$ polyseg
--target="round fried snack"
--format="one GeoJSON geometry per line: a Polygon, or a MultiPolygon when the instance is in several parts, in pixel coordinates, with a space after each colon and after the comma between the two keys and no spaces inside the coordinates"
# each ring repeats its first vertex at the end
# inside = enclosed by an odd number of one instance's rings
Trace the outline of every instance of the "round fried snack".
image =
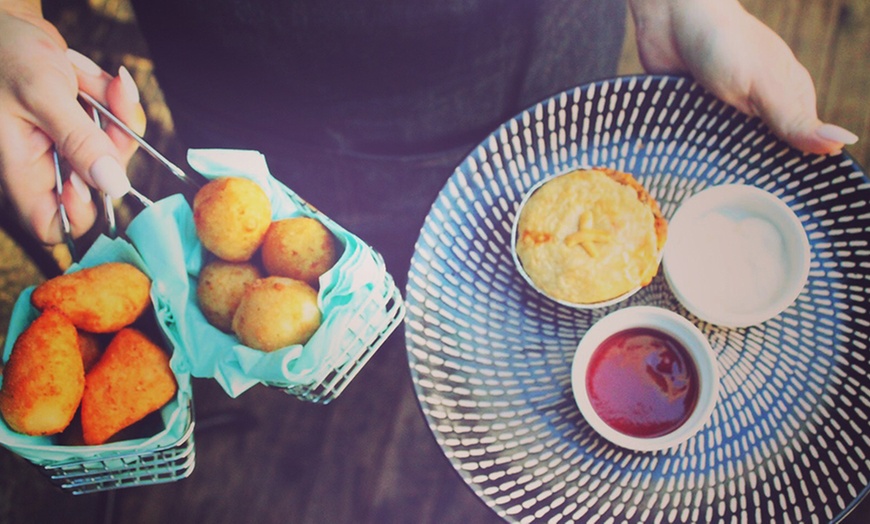
{"type": "Polygon", "coordinates": [[[218,259],[205,265],[200,272],[197,287],[197,298],[199,306],[207,320],[216,327],[226,332],[232,332],[232,320],[247,285],[262,277],[260,270],[250,262],[229,262],[218,259]]]}
{"type": "Polygon", "coordinates": [[[54,306],[70,319],[77,328],[93,333],[107,333],[114,332],[134,322],[150,304],[151,279],[140,270],[131,264],[122,262],[109,262],[51,278],[35,288],[31,296],[31,303],[38,309],[43,310],[54,306]]]}
{"type": "Polygon", "coordinates": [[[0,412],[11,429],[27,435],[49,435],[60,433],[69,425],[75,414],[83,394],[85,377],[81,354],[78,348],[76,328],[62,313],[53,308],[49,308],[33,321],[29,327],[23,331],[16,341],[4,370],[2,389],[0,389],[0,412]]]}
{"type": "Polygon", "coordinates": [[[85,444],[96,445],[104,443],[115,434],[162,407],[176,395],[177,383],[171,368],[169,355],[142,333],[134,328],[124,328],[116,334],[106,349],[103,356],[86,376],[84,393],[81,399],[81,417],[82,433],[85,444]]]}
{"type": "Polygon", "coordinates": [[[262,188],[254,181],[239,177],[223,177],[211,181],[198,190],[194,198],[193,207],[194,221],[198,237],[206,249],[222,259],[237,262],[249,260],[260,246],[264,235],[271,222],[271,205],[268,197],[262,188]]]}
{"type": "Polygon", "coordinates": [[[271,276],[256,281],[247,287],[233,319],[233,330],[243,344],[258,350],[269,352],[288,346],[307,342],[321,324],[321,313],[318,306],[317,293],[311,286],[304,282],[284,277],[271,276]]]}
{"type": "Polygon", "coordinates": [[[334,265],[337,259],[337,242],[331,232],[318,220],[308,217],[295,217],[275,221],[270,225],[262,245],[262,260],[267,272],[271,275],[288,277],[304,281],[313,286],[317,285],[319,277],[334,265]]]}

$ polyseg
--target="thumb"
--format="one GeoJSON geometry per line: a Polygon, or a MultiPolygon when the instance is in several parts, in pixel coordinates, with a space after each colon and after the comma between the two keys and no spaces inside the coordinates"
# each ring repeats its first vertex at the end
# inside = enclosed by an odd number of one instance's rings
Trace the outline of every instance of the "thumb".
{"type": "Polygon", "coordinates": [[[34,114],[41,128],[55,143],[61,157],[65,158],[73,170],[81,175],[87,182],[113,198],[119,198],[127,193],[131,187],[126,173],[119,159],[120,153],[106,134],[87,114],[75,97],[55,97],[54,103],[43,106],[42,112],[34,114]]]}
{"type": "Polygon", "coordinates": [[[775,133],[791,145],[803,151],[818,154],[838,153],[845,145],[852,145],[859,139],[856,135],[838,126],[822,122],[817,116],[815,92],[811,77],[804,67],[794,61],[788,74],[784,76],[792,87],[791,91],[782,88],[779,82],[760,74],[749,95],[749,103],[753,112],[760,116],[775,133]]]}

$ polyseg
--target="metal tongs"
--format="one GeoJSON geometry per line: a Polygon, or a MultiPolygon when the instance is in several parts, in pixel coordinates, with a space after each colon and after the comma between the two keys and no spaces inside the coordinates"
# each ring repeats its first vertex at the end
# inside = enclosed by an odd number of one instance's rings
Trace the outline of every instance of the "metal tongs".
{"type": "MultiPolygon", "coordinates": [[[[79,92],[80,99],[91,107],[93,119],[98,126],[102,128],[101,116],[105,117],[136,142],[147,153],[162,164],[179,179],[195,188],[201,187],[202,181],[193,178],[169,160],[130,128],[103,105],[86,93],[79,92]]],[[[57,148],[53,147],[52,151],[54,160],[56,191],[63,238],[73,260],[78,260],[75,244],[68,215],[62,201],[63,187],[63,177],[60,158],[57,148]]],[[[101,192],[101,199],[107,224],[107,234],[111,237],[117,236],[117,226],[114,210],[114,205],[110,196],[101,192]]],[[[129,194],[136,198],[145,207],[152,206],[153,202],[137,190],[131,187],[129,194]]]]}

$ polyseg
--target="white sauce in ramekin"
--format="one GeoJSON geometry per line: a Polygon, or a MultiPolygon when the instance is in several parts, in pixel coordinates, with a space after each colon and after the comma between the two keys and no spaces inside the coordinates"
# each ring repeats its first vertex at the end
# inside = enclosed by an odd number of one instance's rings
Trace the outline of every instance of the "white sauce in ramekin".
{"type": "Polygon", "coordinates": [[[801,221],[785,203],[769,192],[757,187],[732,184],[707,188],[683,201],[670,221],[668,239],[664,251],[663,266],[666,279],[679,302],[700,319],[728,327],[745,327],[763,322],[774,317],[794,303],[807,282],[811,260],[810,245],[801,221]]]}
{"type": "Polygon", "coordinates": [[[763,218],[755,216],[738,217],[714,210],[690,225],[689,237],[695,239],[695,244],[688,246],[693,252],[679,258],[687,263],[678,268],[686,293],[699,303],[716,304],[718,308],[736,313],[748,313],[763,307],[777,299],[785,287],[789,261],[785,254],[782,236],[775,226],[763,218]]]}

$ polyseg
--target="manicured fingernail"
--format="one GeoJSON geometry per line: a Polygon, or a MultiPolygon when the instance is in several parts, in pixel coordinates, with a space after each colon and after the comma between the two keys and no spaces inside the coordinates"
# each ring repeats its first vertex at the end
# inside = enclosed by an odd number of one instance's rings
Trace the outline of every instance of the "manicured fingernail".
{"type": "Polygon", "coordinates": [[[854,144],[858,141],[858,136],[851,132],[841,127],[831,124],[824,124],[816,129],[816,135],[824,139],[849,145],[854,144]]]}
{"type": "Polygon", "coordinates": [[[68,58],[73,65],[82,72],[91,76],[98,76],[102,74],[102,69],[94,62],[89,58],[82,54],[72,49],[67,49],[66,53],[68,58]]]}
{"type": "Polygon", "coordinates": [[[98,188],[113,198],[119,198],[129,192],[131,185],[124,170],[117,160],[109,156],[105,156],[96,160],[92,165],[89,172],[94,182],[98,188]]]}
{"type": "Polygon", "coordinates": [[[89,203],[92,199],[90,188],[87,185],[77,173],[72,172],[69,178],[71,186],[80,199],[84,203],[89,203]]]}
{"type": "Polygon", "coordinates": [[[133,103],[140,103],[140,94],[137,86],[133,78],[125,66],[121,66],[118,71],[118,75],[120,79],[123,92],[126,99],[133,103]]]}

